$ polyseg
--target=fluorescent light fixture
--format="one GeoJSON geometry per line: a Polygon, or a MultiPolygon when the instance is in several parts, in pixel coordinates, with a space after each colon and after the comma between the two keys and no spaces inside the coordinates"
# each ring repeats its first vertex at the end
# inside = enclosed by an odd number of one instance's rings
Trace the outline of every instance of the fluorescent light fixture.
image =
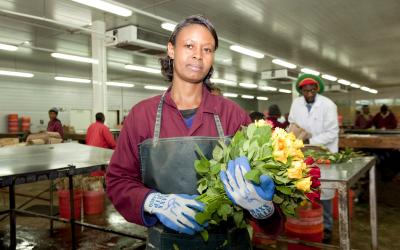
{"type": "Polygon", "coordinates": [[[154,90],[164,91],[168,89],[169,88],[165,86],[155,85],[145,85],[144,87],[145,89],[154,90]]]}
{"type": "Polygon", "coordinates": [[[277,91],[278,89],[274,87],[266,86],[260,86],[259,89],[263,91],[277,91]]]}
{"type": "Polygon", "coordinates": [[[4,44],[0,43],[0,50],[14,51],[18,50],[18,47],[12,45],[4,44]]]}
{"type": "Polygon", "coordinates": [[[364,91],[369,92],[370,90],[370,88],[363,86],[360,88],[363,92],[364,91]]]}
{"type": "Polygon", "coordinates": [[[102,0],[72,0],[72,1],[85,5],[107,12],[108,12],[121,16],[127,17],[132,15],[132,11],[128,9],[112,3],[102,0]]]}
{"type": "Polygon", "coordinates": [[[238,45],[231,45],[229,48],[234,51],[239,53],[254,57],[259,59],[264,58],[264,54],[258,52],[242,47],[238,45]]]}
{"type": "Polygon", "coordinates": [[[10,71],[0,70],[0,75],[13,76],[20,77],[31,78],[35,75],[31,73],[21,72],[10,71]]]}
{"type": "Polygon", "coordinates": [[[223,84],[229,86],[237,86],[237,82],[229,80],[216,78],[212,78],[210,79],[212,83],[218,83],[223,84]]]}
{"type": "Polygon", "coordinates": [[[133,84],[118,82],[106,82],[106,85],[110,86],[123,87],[128,87],[130,88],[136,86],[133,84]]]}
{"type": "Polygon", "coordinates": [[[146,67],[135,65],[125,65],[125,69],[131,70],[144,72],[156,74],[160,74],[162,70],[154,68],[146,67]]]}
{"type": "Polygon", "coordinates": [[[68,77],[56,76],[54,79],[58,81],[72,82],[81,83],[91,83],[91,80],[87,79],[77,78],[68,77]]]}
{"type": "Polygon", "coordinates": [[[270,98],[267,97],[259,96],[256,97],[257,100],[266,101],[270,98]]]}
{"type": "Polygon", "coordinates": [[[239,87],[240,86],[244,88],[257,88],[258,86],[257,84],[251,83],[246,83],[243,82],[239,83],[239,87]]]}
{"type": "Polygon", "coordinates": [[[338,82],[339,83],[343,85],[346,85],[347,86],[351,84],[352,83],[348,81],[343,79],[339,79],[338,82]]]}
{"type": "Polygon", "coordinates": [[[287,89],[279,89],[279,92],[284,93],[292,93],[292,91],[287,89]]]}
{"type": "Polygon", "coordinates": [[[66,54],[60,53],[51,53],[51,55],[52,57],[66,60],[81,62],[96,64],[98,64],[98,60],[96,59],[85,57],[78,56],[66,54]]]}
{"type": "Polygon", "coordinates": [[[229,97],[234,98],[238,97],[238,94],[232,93],[223,93],[224,98],[225,97],[229,97]]]}
{"type": "Polygon", "coordinates": [[[369,92],[373,94],[377,94],[378,92],[378,91],[374,89],[370,89],[370,91],[369,92]]]}
{"type": "Polygon", "coordinates": [[[321,73],[312,69],[307,68],[303,68],[302,67],[301,72],[309,74],[317,75],[318,77],[320,74],[321,73]]]}
{"type": "Polygon", "coordinates": [[[240,96],[244,99],[254,99],[254,96],[250,95],[242,95],[240,96]]]}
{"type": "Polygon", "coordinates": [[[331,75],[325,74],[324,73],[321,77],[327,80],[334,81],[338,80],[337,79],[337,77],[331,75]]]}
{"type": "Polygon", "coordinates": [[[171,32],[175,30],[176,25],[171,23],[165,22],[164,21],[161,25],[162,28],[166,30],[171,31],[171,32]]]}
{"type": "Polygon", "coordinates": [[[350,86],[351,87],[356,88],[360,88],[361,86],[360,85],[355,83],[351,83],[350,86]]]}
{"type": "Polygon", "coordinates": [[[297,66],[296,65],[285,61],[280,59],[274,59],[273,58],[272,63],[282,66],[292,69],[295,69],[297,66]]]}

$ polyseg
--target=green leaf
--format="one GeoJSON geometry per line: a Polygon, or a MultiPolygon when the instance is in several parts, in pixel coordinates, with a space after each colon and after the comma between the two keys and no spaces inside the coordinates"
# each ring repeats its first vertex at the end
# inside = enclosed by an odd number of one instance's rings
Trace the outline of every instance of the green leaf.
{"type": "Polygon", "coordinates": [[[242,149],[245,151],[248,151],[249,150],[250,142],[251,141],[248,140],[244,141],[242,149]]]}
{"type": "Polygon", "coordinates": [[[273,197],[273,202],[277,204],[280,204],[285,200],[279,196],[275,194],[273,197]]]}
{"type": "Polygon", "coordinates": [[[195,219],[199,224],[203,224],[210,219],[211,215],[210,213],[204,212],[200,212],[195,215],[195,219]]]}
{"type": "Polygon", "coordinates": [[[276,186],[276,189],[284,194],[288,195],[292,194],[292,191],[289,187],[285,186],[276,186]]]}
{"type": "Polygon", "coordinates": [[[195,160],[195,168],[196,172],[200,174],[204,173],[208,173],[209,169],[209,166],[210,164],[208,160],[195,160]]]}
{"type": "Polygon", "coordinates": [[[274,179],[284,184],[288,183],[289,181],[289,179],[288,178],[276,175],[272,177],[276,178],[274,179]]]}
{"type": "Polygon", "coordinates": [[[214,159],[219,162],[223,158],[224,154],[224,153],[223,149],[218,146],[216,146],[213,151],[212,153],[213,157],[213,159],[214,159]]]}
{"type": "Polygon", "coordinates": [[[173,249],[175,250],[179,250],[179,246],[175,243],[173,243],[173,249]]]}
{"type": "Polygon", "coordinates": [[[209,235],[207,230],[204,230],[200,232],[200,234],[205,242],[207,242],[209,238],[209,235]]]}
{"type": "Polygon", "coordinates": [[[228,217],[229,214],[230,216],[233,212],[233,208],[228,204],[222,204],[218,210],[218,216],[219,214],[222,218],[222,219],[226,221],[228,217]]]}
{"type": "Polygon", "coordinates": [[[198,154],[202,160],[208,160],[205,156],[201,149],[200,148],[196,143],[195,146],[195,150],[198,154]]]}
{"type": "Polygon", "coordinates": [[[256,132],[256,128],[255,124],[251,123],[253,124],[250,124],[247,128],[246,132],[247,136],[247,138],[252,138],[254,134],[255,130],[256,132]]]}
{"type": "Polygon", "coordinates": [[[218,174],[220,172],[221,168],[221,164],[217,163],[219,164],[213,165],[211,167],[211,174],[214,175],[218,174]]]}
{"type": "Polygon", "coordinates": [[[204,178],[202,178],[199,182],[197,190],[201,195],[204,191],[205,190],[206,190],[208,186],[208,180],[204,178]]]}
{"type": "Polygon", "coordinates": [[[233,216],[236,227],[240,227],[243,221],[244,215],[243,217],[243,212],[242,210],[240,211],[235,211],[233,216]]]}
{"type": "Polygon", "coordinates": [[[257,184],[261,183],[260,182],[260,177],[261,173],[260,170],[255,168],[256,169],[252,169],[245,174],[245,178],[248,180],[250,180],[257,184]]]}

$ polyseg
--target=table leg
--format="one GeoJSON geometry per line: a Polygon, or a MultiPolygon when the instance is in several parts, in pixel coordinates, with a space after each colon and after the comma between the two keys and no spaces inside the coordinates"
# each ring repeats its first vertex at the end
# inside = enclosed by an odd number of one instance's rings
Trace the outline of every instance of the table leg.
{"type": "Polygon", "coordinates": [[[10,218],[10,249],[15,249],[17,245],[16,238],[16,222],[15,203],[15,188],[14,184],[13,184],[9,186],[9,204],[10,210],[9,214],[10,218]]]}
{"type": "Polygon", "coordinates": [[[75,212],[74,205],[74,198],[73,179],[73,175],[71,174],[68,176],[69,180],[69,184],[70,202],[70,223],[71,229],[72,245],[72,249],[76,249],[76,240],[75,223],[75,215],[74,210],[75,212]]]}
{"type": "MultiPolygon", "coordinates": [[[[54,185],[52,184],[54,184],[53,180],[50,180],[50,192],[49,190],[50,196],[50,216],[53,216],[53,207],[54,209],[53,202],[54,204],[53,199],[53,191],[54,185]]],[[[50,234],[52,235],[53,233],[54,223],[53,219],[50,219],[50,234]]]]}
{"type": "Polygon", "coordinates": [[[371,232],[372,250],[377,250],[378,248],[377,224],[377,213],[376,192],[376,185],[375,168],[375,164],[369,171],[369,182],[370,210],[370,220],[371,232]]]}
{"type": "Polygon", "coordinates": [[[350,244],[350,222],[349,218],[348,199],[348,189],[346,185],[338,187],[338,191],[339,195],[338,194],[339,201],[338,199],[339,207],[339,225],[340,245],[340,249],[343,250],[349,250],[351,249],[350,244]]]}

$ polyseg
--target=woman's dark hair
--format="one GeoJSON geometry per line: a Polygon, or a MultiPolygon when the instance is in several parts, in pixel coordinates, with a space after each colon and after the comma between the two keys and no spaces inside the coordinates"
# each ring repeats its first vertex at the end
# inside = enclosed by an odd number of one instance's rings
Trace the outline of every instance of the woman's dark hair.
{"type": "Polygon", "coordinates": [[[253,123],[254,122],[260,120],[265,119],[265,117],[263,113],[256,111],[253,112],[249,114],[249,115],[253,123]]]}
{"type": "Polygon", "coordinates": [[[96,120],[96,121],[103,122],[104,122],[105,118],[104,114],[100,112],[98,114],[97,112],[95,116],[96,120]]]}
{"type": "Polygon", "coordinates": [[[270,116],[279,117],[281,116],[281,112],[279,106],[275,104],[274,104],[270,106],[269,107],[268,115],[270,116]]]}
{"type": "MultiPolygon", "coordinates": [[[[190,25],[195,24],[201,25],[208,29],[212,35],[215,41],[215,51],[218,47],[218,37],[213,25],[208,19],[201,15],[193,15],[186,18],[177,25],[171,35],[168,42],[175,46],[176,42],[176,38],[181,30],[185,27],[190,25]]],[[[173,60],[168,55],[160,59],[161,69],[163,75],[170,83],[173,78],[173,60]]],[[[213,67],[211,67],[208,73],[203,80],[203,82],[210,91],[211,84],[210,79],[212,75],[213,71],[213,67]]]]}

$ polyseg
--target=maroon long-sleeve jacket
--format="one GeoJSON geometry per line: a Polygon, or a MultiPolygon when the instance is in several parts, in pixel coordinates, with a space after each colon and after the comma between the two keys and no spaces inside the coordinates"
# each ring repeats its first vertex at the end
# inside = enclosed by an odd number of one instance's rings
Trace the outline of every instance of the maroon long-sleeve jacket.
{"type": "MultiPolygon", "coordinates": [[[[125,120],[124,125],[120,134],[116,149],[112,157],[106,174],[107,192],[110,199],[116,208],[126,220],[140,225],[151,226],[156,221],[144,215],[143,206],[145,200],[147,196],[152,190],[144,185],[141,180],[140,165],[138,151],[138,145],[145,140],[153,137],[157,107],[160,101],[161,95],[142,101],[134,106],[125,120]]],[[[248,125],[251,121],[247,113],[233,102],[221,96],[211,95],[207,89],[203,87],[202,101],[193,121],[192,127],[188,129],[180,112],[172,99],[169,90],[166,95],[163,107],[160,138],[178,137],[187,136],[211,136],[218,137],[217,129],[214,120],[214,113],[219,115],[225,135],[230,136],[234,135],[243,125],[248,125]]]]}

